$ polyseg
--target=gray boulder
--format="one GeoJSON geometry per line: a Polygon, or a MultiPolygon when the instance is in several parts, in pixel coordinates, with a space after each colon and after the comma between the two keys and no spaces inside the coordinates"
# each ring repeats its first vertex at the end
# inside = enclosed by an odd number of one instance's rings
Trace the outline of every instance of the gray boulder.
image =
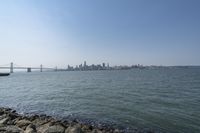
{"type": "Polygon", "coordinates": [[[18,122],[17,120],[15,124],[19,127],[25,127],[31,124],[32,123],[28,120],[19,120],[18,122]]]}
{"type": "Polygon", "coordinates": [[[11,125],[9,126],[2,127],[1,126],[0,131],[3,131],[5,133],[24,133],[24,131],[18,127],[16,126],[11,125]]]}
{"type": "Polygon", "coordinates": [[[31,124],[28,126],[27,126],[25,131],[23,132],[26,133],[37,133],[36,130],[35,125],[31,124]]]}
{"type": "Polygon", "coordinates": [[[64,133],[65,129],[63,126],[59,125],[52,125],[54,126],[50,126],[45,132],[46,133],[64,133]]]}
{"type": "Polygon", "coordinates": [[[36,129],[38,133],[45,133],[49,127],[50,125],[50,123],[46,123],[46,124],[38,126],[36,129]]]}
{"type": "Polygon", "coordinates": [[[4,119],[0,120],[0,126],[6,124],[7,124],[7,123],[9,120],[8,116],[7,118],[2,118],[4,119]]]}
{"type": "Polygon", "coordinates": [[[72,126],[68,127],[65,131],[65,133],[83,133],[83,132],[80,126],[78,126],[70,127],[72,126]]]}

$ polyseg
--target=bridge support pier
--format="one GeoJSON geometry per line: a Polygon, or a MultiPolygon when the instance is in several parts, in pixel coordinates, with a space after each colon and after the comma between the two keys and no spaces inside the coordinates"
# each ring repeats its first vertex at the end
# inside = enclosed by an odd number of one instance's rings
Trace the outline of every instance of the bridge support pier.
{"type": "Polygon", "coordinates": [[[40,68],[40,72],[42,72],[43,71],[43,67],[41,63],[40,68]]]}
{"type": "Polygon", "coordinates": [[[31,68],[27,68],[27,72],[31,72],[31,68]]]}
{"type": "Polygon", "coordinates": [[[11,62],[10,67],[10,73],[13,73],[13,62],[11,62]]]}

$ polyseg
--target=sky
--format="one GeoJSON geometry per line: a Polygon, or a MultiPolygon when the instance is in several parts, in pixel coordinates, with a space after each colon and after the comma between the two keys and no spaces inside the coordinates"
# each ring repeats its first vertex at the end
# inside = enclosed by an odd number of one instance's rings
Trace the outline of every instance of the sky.
{"type": "Polygon", "coordinates": [[[130,65],[134,64],[153,65],[200,65],[200,0],[0,0],[0,65],[12,62],[21,66],[38,66],[42,64],[47,67],[66,67],[68,64],[76,66],[87,60],[87,64],[99,64],[103,62],[108,63],[113,66],[116,65],[130,65]]]}

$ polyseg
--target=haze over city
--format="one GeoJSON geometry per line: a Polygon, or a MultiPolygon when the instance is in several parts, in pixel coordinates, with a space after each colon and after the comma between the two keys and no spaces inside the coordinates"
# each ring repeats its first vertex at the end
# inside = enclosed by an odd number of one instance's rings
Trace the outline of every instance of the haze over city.
{"type": "Polygon", "coordinates": [[[22,65],[27,65],[38,66],[42,64],[45,66],[52,66],[65,67],[69,64],[74,66],[87,61],[88,64],[100,64],[103,62],[113,65],[131,65],[135,64],[152,65],[200,65],[200,25],[200,15],[199,0],[193,0],[192,2],[188,0],[155,0],[151,1],[135,0],[73,0],[62,0],[56,1],[50,0],[17,0],[2,0],[0,4],[0,56],[1,64],[6,64],[12,62],[22,65]]]}

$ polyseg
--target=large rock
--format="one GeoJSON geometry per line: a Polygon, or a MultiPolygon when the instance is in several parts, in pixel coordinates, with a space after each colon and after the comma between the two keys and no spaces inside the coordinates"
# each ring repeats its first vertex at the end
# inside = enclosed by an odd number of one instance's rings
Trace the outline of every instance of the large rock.
{"type": "Polygon", "coordinates": [[[30,122],[31,121],[35,121],[33,120],[39,119],[39,115],[33,115],[29,117],[30,122]]]}
{"type": "Polygon", "coordinates": [[[26,133],[37,133],[36,130],[36,129],[35,125],[31,124],[28,126],[27,126],[25,131],[23,132],[26,133]]]}
{"type": "Polygon", "coordinates": [[[48,123],[49,123],[49,121],[45,119],[46,120],[42,120],[39,118],[37,118],[33,121],[31,122],[35,125],[37,126],[35,127],[38,127],[42,125],[44,125],[48,123]]]}
{"type": "Polygon", "coordinates": [[[3,131],[5,133],[24,133],[24,131],[18,127],[16,126],[11,125],[11,126],[2,127],[1,126],[0,131],[3,131]]]}
{"type": "Polygon", "coordinates": [[[25,127],[29,125],[30,124],[32,123],[28,120],[18,120],[20,121],[16,121],[16,125],[19,127],[25,127]]]}
{"type": "Polygon", "coordinates": [[[1,120],[0,121],[0,125],[2,125],[7,124],[7,123],[9,120],[8,116],[7,118],[5,118],[1,120]]]}
{"type": "Polygon", "coordinates": [[[82,128],[83,131],[86,132],[91,132],[92,129],[88,126],[87,125],[83,125],[82,128]]]}
{"type": "Polygon", "coordinates": [[[1,120],[7,117],[7,115],[6,114],[2,114],[1,116],[0,114],[0,120],[1,120]]]}
{"type": "Polygon", "coordinates": [[[2,109],[0,109],[0,115],[3,115],[4,113],[2,109]]]}
{"type": "Polygon", "coordinates": [[[46,124],[40,126],[36,129],[38,133],[64,133],[65,132],[65,128],[61,125],[57,124],[58,125],[52,125],[52,123],[50,122],[46,124]]]}
{"type": "Polygon", "coordinates": [[[36,131],[31,128],[29,128],[25,130],[24,133],[38,133],[36,131]]]}
{"type": "Polygon", "coordinates": [[[52,125],[54,126],[50,126],[45,132],[46,133],[64,133],[65,132],[65,128],[63,126],[59,125],[52,125]]]}
{"type": "Polygon", "coordinates": [[[68,127],[65,131],[65,133],[83,133],[83,132],[80,126],[78,126],[70,127],[72,126],[68,127]]]}
{"type": "Polygon", "coordinates": [[[16,119],[19,115],[16,113],[9,113],[8,115],[11,119],[12,120],[16,119]]]}
{"type": "Polygon", "coordinates": [[[7,125],[14,125],[14,121],[10,120],[7,122],[7,125]]]}
{"type": "Polygon", "coordinates": [[[46,124],[38,126],[36,129],[38,133],[45,133],[47,131],[51,124],[50,123],[46,123],[46,124]]]}

